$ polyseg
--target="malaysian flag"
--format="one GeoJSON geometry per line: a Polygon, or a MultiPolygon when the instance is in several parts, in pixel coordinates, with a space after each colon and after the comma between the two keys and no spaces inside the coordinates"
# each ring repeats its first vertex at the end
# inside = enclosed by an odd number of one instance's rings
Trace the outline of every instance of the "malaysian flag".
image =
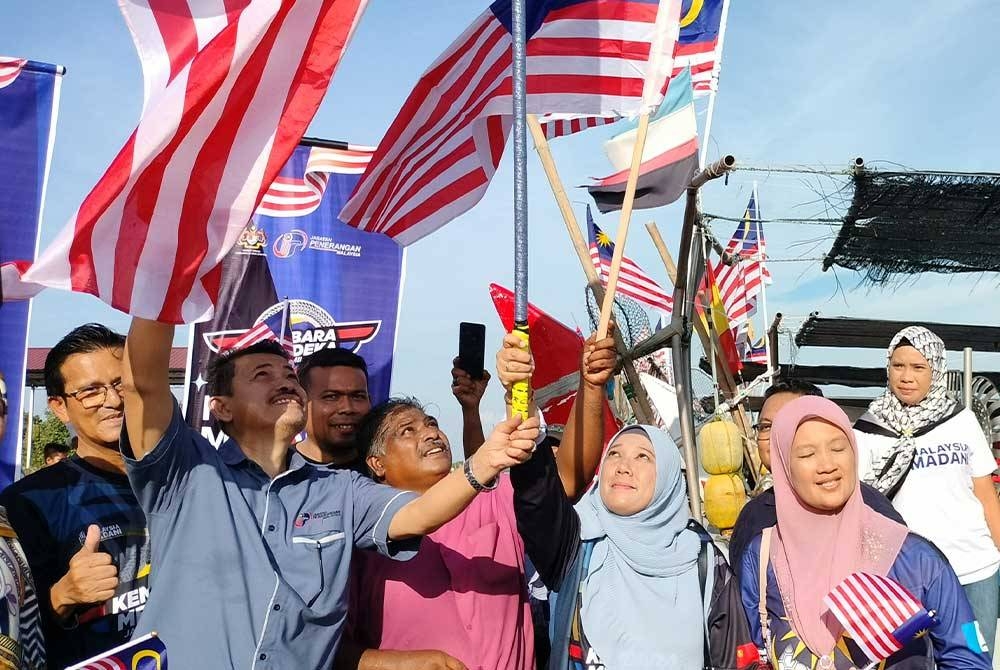
{"type": "Polygon", "coordinates": [[[914,640],[923,635],[938,622],[933,611],[928,612],[917,600],[898,583],[886,577],[862,572],[854,572],[847,577],[824,598],[824,602],[863,652],[873,662],[882,661],[914,640]]]}
{"type": "Polygon", "coordinates": [[[14,82],[28,61],[25,59],[9,57],[0,57],[0,89],[4,88],[14,82]]]}
{"type": "Polygon", "coordinates": [[[102,654],[67,668],[67,670],[168,670],[167,653],[165,646],[155,633],[151,633],[131,641],[102,654]]]}
{"type": "Polygon", "coordinates": [[[220,263],[239,237],[267,189],[293,151],[319,105],[368,0],[272,0],[268,2],[219,2],[215,0],[130,0],[120,4],[140,55],[144,77],[144,108],[137,128],[62,233],[23,276],[5,266],[3,278],[20,280],[4,286],[4,299],[28,298],[47,287],[90,293],[121,310],[137,316],[173,323],[203,320],[212,313],[221,279],[220,263]]]}
{"type": "Polygon", "coordinates": [[[302,178],[277,176],[265,193],[256,214],[278,217],[294,217],[308,215],[317,209],[321,202],[331,174],[359,175],[363,174],[374,152],[374,147],[361,146],[344,143],[330,143],[341,146],[315,146],[311,148],[302,178]]]}
{"type": "MultiPolygon", "coordinates": [[[[643,304],[667,314],[672,312],[672,298],[649,276],[634,262],[627,257],[622,257],[617,285],[617,293],[634,299],[643,304]]],[[[615,247],[608,235],[595,224],[589,205],[587,211],[591,258],[603,285],[607,285],[615,247]]]]}
{"type": "MultiPolygon", "coordinates": [[[[403,245],[415,242],[474,206],[481,199],[501,159],[512,122],[511,0],[496,0],[422,76],[379,145],[371,164],[339,218],[363,230],[385,233],[403,245]]],[[[680,0],[527,0],[527,112],[531,114],[565,113],[605,116],[633,115],[656,108],[662,98],[661,90],[672,69],[672,52],[677,36],[680,0]]]]}
{"type": "Polygon", "coordinates": [[[730,320],[738,326],[742,326],[756,310],[757,298],[763,289],[763,284],[771,282],[771,275],[764,262],[766,258],[764,236],[757,204],[756,186],[750,199],[743,218],[727,245],[725,252],[741,260],[732,265],[721,265],[718,269],[719,289],[730,320]]]}
{"type": "Polygon", "coordinates": [[[550,140],[583,131],[592,128],[615,123],[622,118],[617,116],[597,116],[577,114],[553,114],[542,115],[538,120],[546,139],[550,140]]]}
{"type": "Polygon", "coordinates": [[[722,38],[722,24],[727,0],[684,0],[681,11],[680,32],[674,55],[675,74],[685,67],[691,66],[693,90],[696,96],[703,96],[717,90],[718,79],[721,60],[722,38]]]}
{"type": "Polygon", "coordinates": [[[235,352],[265,341],[275,341],[279,343],[291,359],[294,355],[294,347],[291,324],[290,302],[286,300],[263,314],[252,327],[237,339],[228,344],[220,353],[235,352]]]}

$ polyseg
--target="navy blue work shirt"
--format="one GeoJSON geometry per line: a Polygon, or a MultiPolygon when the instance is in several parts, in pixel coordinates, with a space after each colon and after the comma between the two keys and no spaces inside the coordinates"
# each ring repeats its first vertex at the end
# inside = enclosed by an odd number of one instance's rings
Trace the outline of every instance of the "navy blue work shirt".
{"type": "Polygon", "coordinates": [[[147,517],[154,566],[150,579],[150,594],[134,636],[155,631],[166,646],[171,666],[186,669],[204,668],[252,670],[331,667],[346,617],[348,576],[354,548],[371,549],[403,561],[413,556],[420,541],[388,542],[388,529],[394,514],[417,495],[376,483],[353,472],[310,465],[298,452],[291,452],[288,470],[272,479],[230,439],[218,450],[185,423],[175,402],[172,420],[160,443],[140,461],[133,460],[126,433],[122,433],[122,450],[133,489],[147,517]]]}

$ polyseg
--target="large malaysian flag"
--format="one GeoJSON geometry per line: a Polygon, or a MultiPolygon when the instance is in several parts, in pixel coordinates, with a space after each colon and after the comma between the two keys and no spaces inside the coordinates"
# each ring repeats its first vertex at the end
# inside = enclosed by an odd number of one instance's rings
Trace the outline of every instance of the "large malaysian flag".
{"type": "MultiPolygon", "coordinates": [[[[455,41],[421,77],[379,145],[369,168],[341,215],[342,220],[363,230],[385,233],[403,245],[415,242],[474,206],[481,199],[501,159],[512,122],[511,0],[497,0],[455,41]]],[[[581,114],[606,117],[632,115],[655,109],[662,98],[663,84],[669,77],[680,12],[680,0],[527,0],[527,111],[531,114],[581,114]]]]}
{"type": "Polygon", "coordinates": [[[140,56],[144,75],[144,107],[137,128],[62,232],[28,270],[23,263],[3,266],[4,299],[28,298],[47,287],[90,293],[129,314],[174,323],[202,320],[212,313],[220,282],[220,262],[239,237],[265,192],[299,141],[319,105],[368,0],[259,0],[238,2],[211,0],[130,0],[120,4],[140,56]]]}

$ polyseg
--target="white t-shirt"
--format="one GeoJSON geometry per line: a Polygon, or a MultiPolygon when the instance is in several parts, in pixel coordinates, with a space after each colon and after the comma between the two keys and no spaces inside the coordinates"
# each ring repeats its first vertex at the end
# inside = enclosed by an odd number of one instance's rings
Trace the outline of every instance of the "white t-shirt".
{"type": "MultiPolygon", "coordinates": [[[[996,468],[996,461],[974,414],[964,408],[959,414],[915,439],[916,451],[910,471],[892,502],[912,531],[932,541],[947,557],[962,584],[970,584],[990,577],[1000,566],[1000,553],[992,539],[980,501],[974,496],[972,478],[991,475],[996,468]]],[[[873,473],[877,457],[892,449],[896,439],[855,430],[858,446],[858,467],[861,480],[873,473]]]]}

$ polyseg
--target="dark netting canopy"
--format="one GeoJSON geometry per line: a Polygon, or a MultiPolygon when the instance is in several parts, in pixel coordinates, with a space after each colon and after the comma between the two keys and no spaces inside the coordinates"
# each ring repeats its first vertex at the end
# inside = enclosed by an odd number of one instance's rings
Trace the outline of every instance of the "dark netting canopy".
{"type": "Polygon", "coordinates": [[[795,345],[800,346],[816,346],[846,348],[864,348],[885,349],[894,335],[904,328],[911,325],[923,326],[940,336],[949,351],[960,351],[967,346],[978,352],[1000,352],[1000,327],[990,326],[903,321],[893,321],[843,317],[823,318],[813,314],[803,323],[795,337],[795,345]]]}
{"type": "Polygon", "coordinates": [[[926,272],[953,273],[1000,271],[1000,174],[980,174],[929,172],[887,172],[859,168],[853,174],[854,193],[851,204],[835,242],[823,261],[823,270],[835,265],[862,272],[865,283],[886,284],[892,275],[910,275],[926,272]]]}

